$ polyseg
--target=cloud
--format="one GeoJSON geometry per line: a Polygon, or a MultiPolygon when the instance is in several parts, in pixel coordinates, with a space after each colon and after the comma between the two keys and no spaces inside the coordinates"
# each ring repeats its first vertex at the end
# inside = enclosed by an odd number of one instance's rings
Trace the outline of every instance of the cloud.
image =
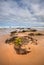
{"type": "Polygon", "coordinates": [[[44,1],[44,0],[0,0],[0,22],[8,21],[11,22],[44,22],[44,5],[43,7],[44,3],[43,5],[44,1]]]}

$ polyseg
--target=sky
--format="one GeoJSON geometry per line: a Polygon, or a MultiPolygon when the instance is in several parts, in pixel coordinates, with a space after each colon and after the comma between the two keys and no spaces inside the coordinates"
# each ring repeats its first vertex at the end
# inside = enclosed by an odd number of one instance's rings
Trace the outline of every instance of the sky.
{"type": "Polygon", "coordinates": [[[44,0],[0,0],[0,27],[8,26],[10,27],[14,26],[12,27],[35,27],[33,26],[38,27],[44,27],[44,0]]]}

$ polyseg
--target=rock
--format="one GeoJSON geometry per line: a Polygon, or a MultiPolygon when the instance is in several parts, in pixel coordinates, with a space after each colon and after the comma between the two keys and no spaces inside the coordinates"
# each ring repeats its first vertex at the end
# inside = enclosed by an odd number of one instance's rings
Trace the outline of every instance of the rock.
{"type": "Polygon", "coordinates": [[[29,53],[31,51],[28,51],[25,49],[20,48],[19,50],[19,48],[15,48],[17,54],[24,54],[22,55],[29,53]]]}

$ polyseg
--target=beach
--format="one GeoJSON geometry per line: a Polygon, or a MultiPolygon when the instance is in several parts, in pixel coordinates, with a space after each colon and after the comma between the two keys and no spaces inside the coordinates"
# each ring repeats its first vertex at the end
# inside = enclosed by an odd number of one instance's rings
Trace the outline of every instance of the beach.
{"type": "Polygon", "coordinates": [[[44,0],[0,0],[0,65],[44,65],[44,0]]]}
{"type": "MultiPolygon", "coordinates": [[[[9,38],[10,36],[11,35],[7,33],[7,34],[0,36],[0,65],[44,65],[44,36],[42,35],[38,36],[40,35],[36,36],[33,37],[37,39],[37,45],[31,44],[30,43],[26,46],[30,48],[30,53],[26,54],[27,55],[22,55],[16,54],[14,47],[14,45],[10,45],[5,43],[5,40],[9,38]]],[[[44,31],[37,31],[43,33],[44,33],[44,31]]],[[[19,32],[19,35],[24,35],[24,34],[20,34],[19,32]]],[[[26,36],[27,33],[29,32],[25,33],[26,36]]]]}

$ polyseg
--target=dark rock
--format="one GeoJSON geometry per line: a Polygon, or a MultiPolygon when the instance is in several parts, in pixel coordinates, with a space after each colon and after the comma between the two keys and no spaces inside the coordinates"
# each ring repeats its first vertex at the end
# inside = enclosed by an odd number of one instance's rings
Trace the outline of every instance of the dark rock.
{"type": "Polygon", "coordinates": [[[22,54],[23,55],[28,53],[31,52],[26,50],[26,49],[19,48],[15,48],[17,54],[22,54]]]}

